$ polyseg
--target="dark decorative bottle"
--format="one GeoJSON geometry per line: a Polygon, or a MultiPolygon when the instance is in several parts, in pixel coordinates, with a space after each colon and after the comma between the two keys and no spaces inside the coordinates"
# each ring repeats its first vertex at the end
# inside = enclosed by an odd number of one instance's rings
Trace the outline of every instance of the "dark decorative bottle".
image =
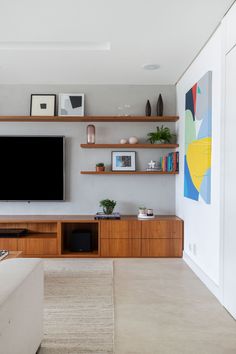
{"type": "Polygon", "coordinates": [[[151,105],[149,100],[147,100],[146,107],[145,108],[145,112],[146,116],[151,116],[151,105]]]}
{"type": "Polygon", "coordinates": [[[163,116],[163,101],[161,93],[158,98],[156,109],[157,116],[163,116]]]}

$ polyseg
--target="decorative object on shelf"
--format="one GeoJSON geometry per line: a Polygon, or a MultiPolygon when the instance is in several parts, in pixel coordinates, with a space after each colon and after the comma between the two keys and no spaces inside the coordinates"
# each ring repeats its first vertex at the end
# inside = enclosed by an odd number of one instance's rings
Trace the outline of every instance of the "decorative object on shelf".
{"type": "Polygon", "coordinates": [[[147,167],[146,171],[151,171],[149,172],[154,171],[160,171],[160,165],[156,163],[158,162],[151,160],[148,164],[148,169],[147,167]]]}
{"type": "Polygon", "coordinates": [[[101,200],[99,206],[103,208],[103,210],[104,214],[108,215],[112,214],[115,207],[117,203],[116,201],[108,199],[103,199],[105,200],[101,200]]]}
{"type": "Polygon", "coordinates": [[[151,116],[151,105],[149,100],[147,100],[146,107],[145,108],[145,112],[146,116],[151,116]]]}
{"type": "Polygon", "coordinates": [[[59,94],[59,104],[58,115],[61,116],[84,116],[84,94],[75,94],[71,93],[73,94],[59,94]]]}
{"type": "Polygon", "coordinates": [[[95,126],[93,125],[88,125],[87,128],[87,144],[95,144],[95,126]]]}
{"type": "Polygon", "coordinates": [[[136,165],[135,161],[136,153],[135,151],[120,151],[122,152],[117,151],[113,151],[111,154],[112,154],[112,171],[135,171],[136,167],[135,165],[136,165]]]}
{"type": "Polygon", "coordinates": [[[123,138],[121,139],[120,140],[120,144],[127,144],[128,142],[128,140],[124,138],[123,138]]]}
{"type": "Polygon", "coordinates": [[[151,169],[157,168],[156,167],[156,161],[151,160],[148,164],[148,168],[151,169]]]}
{"type": "Polygon", "coordinates": [[[150,138],[146,139],[152,144],[157,143],[162,143],[160,144],[166,143],[170,143],[171,141],[175,136],[175,134],[172,134],[169,128],[162,125],[161,128],[159,127],[158,126],[156,132],[151,132],[146,135],[150,138]]]}
{"type": "Polygon", "coordinates": [[[138,212],[138,214],[142,215],[146,214],[146,207],[142,206],[143,207],[139,207],[138,212]]]}
{"type": "Polygon", "coordinates": [[[153,209],[148,208],[148,209],[145,207],[139,207],[138,214],[138,218],[143,219],[151,219],[155,218],[154,214],[153,213],[153,209]]]}
{"type": "Polygon", "coordinates": [[[96,166],[96,170],[97,172],[101,172],[105,171],[105,167],[104,163],[100,162],[101,163],[97,163],[96,166]]]}
{"type": "Polygon", "coordinates": [[[157,116],[163,116],[163,101],[161,93],[158,98],[157,103],[156,110],[157,116]]]}
{"type": "Polygon", "coordinates": [[[134,136],[133,136],[129,138],[129,144],[137,144],[138,142],[138,138],[134,136]]]}
{"type": "Polygon", "coordinates": [[[212,139],[212,72],[208,71],[186,94],[185,103],[185,145],[184,168],[184,197],[197,201],[203,202],[202,200],[207,204],[211,204],[211,161],[212,139]]]}
{"type": "Polygon", "coordinates": [[[55,116],[56,114],[56,95],[54,94],[31,94],[30,112],[30,116],[55,116]]]}

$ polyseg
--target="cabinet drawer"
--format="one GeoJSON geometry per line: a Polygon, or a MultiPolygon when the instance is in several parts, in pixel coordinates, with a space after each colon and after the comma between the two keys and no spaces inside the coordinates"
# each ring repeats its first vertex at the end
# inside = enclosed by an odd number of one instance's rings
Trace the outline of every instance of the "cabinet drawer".
{"type": "Polygon", "coordinates": [[[123,239],[132,238],[141,238],[141,222],[137,220],[124,221],[120,220],[102,220],[101,223],[101,238],[105,238],[114,239],[118,238],[120,239],[125,238],[123,239]]]}
{"type": "Polygon", "coordinates": [[[23,251],[24,256],[25,255],[56,255],[57,253],[57,240],[56,238],[38,239],[30,238],[28,239],[19,239],[18,244],[18,250],[23,251]]]}
{"type": "Polygon", "coordinates": [[[17,251],[17,240],[19,239],[13,238],[0,238],[0,249],[4,250],[17,251]]]}
{"type": "Polygon", "coordinates": [[[142,223],[142,238],[146,239],[155,238],[165,239],[166,238],[182,238],[182,221],[167,221],[169,220],[163,221],[150,220],[143,222],[142,223]]]}
{"type": "Polygon", "coordinates": [[[101,256],[104,257],[140,257],[141,255],[141,239],[133,239],[129,238],[131,239],[102,239],[101,242],[101,256]]]}
{"type": "Polygon", "coordinates": [[[142,256],[145,257],[182,257],[182,240],[180,239],[143,239],[142,242],[142,256]]]}

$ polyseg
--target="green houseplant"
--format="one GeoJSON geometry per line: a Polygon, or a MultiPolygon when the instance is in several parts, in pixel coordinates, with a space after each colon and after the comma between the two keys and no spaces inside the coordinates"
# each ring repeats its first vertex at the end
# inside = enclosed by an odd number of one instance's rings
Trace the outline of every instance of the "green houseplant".
{"type": "Polygon", "coordinates": [[[104,208],[103,209],[104,214],[108,214],[108,215],[113,213],[113,211],[116,205],[116,201],[108,199],[105,199],[100,201],[100,207],[104,208]]]}
{"type": "Polygon", "coordinates": [[[104,171],[105,171],[105,167],[104,163],[100,162],[101,163],[97,163],[96,166],[96,170],[97,172],[104,171]]]}
{"type": "Polygon", "coordinates": [[[157,127],[157,129],[155,132],[151,132],[147,134],[148,137],[147,142],[148,140],[151,144],[158,143],[170,143],[173,137],[175,137],[175,134],[172,134],[169,128],[162,125],[161,127],[157,127]]]}

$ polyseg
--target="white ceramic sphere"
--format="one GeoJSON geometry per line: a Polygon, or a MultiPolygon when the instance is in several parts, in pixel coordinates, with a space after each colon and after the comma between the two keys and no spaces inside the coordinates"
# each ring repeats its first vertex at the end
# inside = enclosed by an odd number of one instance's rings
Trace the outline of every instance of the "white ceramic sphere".
{"type": "Polygon", "coordinates": [[[120,144],[126,144],[127,143],[127,139],[123,138],[121,139],[120,140],[120,144]]]}
{"type": "Polygon", "coordinates": [[[129,138],[129,144],[137,144],[138,142],[138,138],[134,136],[133,136],[129,138]]]}

